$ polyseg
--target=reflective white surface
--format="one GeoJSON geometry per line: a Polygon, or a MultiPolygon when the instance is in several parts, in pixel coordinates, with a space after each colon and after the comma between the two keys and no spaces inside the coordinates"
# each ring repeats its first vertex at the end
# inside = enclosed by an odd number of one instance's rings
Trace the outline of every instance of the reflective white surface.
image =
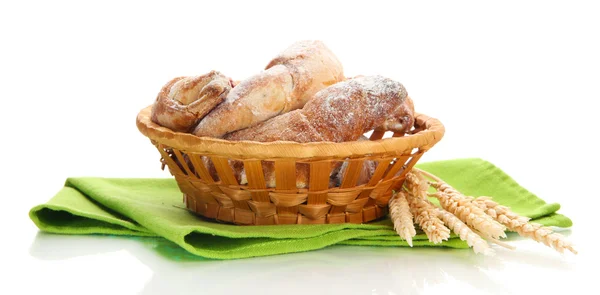
{"type": "Polygon", "coordinates": [[[599,10],[595,2],[572,1],[568,2],[535,1],[488,4],[479,1],[399,2],[301,1],[290,7],[283,2],[235,1],[190,2],[104,1],[93,4],[78,1],[0,2],[0,82],[2,86],[0,111],[2,170],[0,197],[0,294],[304,294],[597,294],[598,176],[598,108],[600,72],[599,10]],[[484,258],[467,250],[360,247],[338,246],[312,252],[230,261],[194,260],[168,258],[178,252],[171,244],[149,239],[101,236],[62,236],[39,233],[26,214],[30,208],[48,200],[70,176],[143,177],[168,177],[159,169],[158,152],[135,128],[134,118],[139,110],[152,102],[161,86],[175,76],[202,74],[214,68],[240,80],[262,69],[273,55],[299,39],[321,39],[340,57],[347,76],[381,74],[403,82],[414,101],[418,111],[440,119],[448,130],[443,140],[423,157],[422,161],[478,156],[498,165],[525,187],[549,202],[561,202],[560,212],[572,218],[576,226],[567,232],[581,254],[563,256],[541,245],[525,240],[512,241],[515,251],[498,248],[496,257],[484,258]]]}
{"type": "Polygon", "coordinates": [[[469,250],[418,248],[410,249],[402,248],[335,246],[318,251],[240,260],[221,261],[165,256],[161,253],[173,254],[173,249],[159,249],[177,246],[151,238],[138,239],[102,236],[66,236],[38,233],[33,236],[27,253],[20,253],[22,268],[28,268],[22,275],[36,280],[19,286],[20,290],[28,293],[44,289],[72,294],[86,290],[96,294],[167,294],[203,293],[210,294],[233,294],[243,292],[262,294],[328,294],[335,293],[358,294],[431,294],[441,291],[460,291],[466,294],[534,294],[541,291],[552,294],[571,291],[574,285],[583,286],[590,284],[592,260],[590,249],[579,247],[583,254],[561,256],[548,249],[529,241],[510,242],[519,248],[515,251],[500,249],[495,257],[476,256],[469,250]]]}

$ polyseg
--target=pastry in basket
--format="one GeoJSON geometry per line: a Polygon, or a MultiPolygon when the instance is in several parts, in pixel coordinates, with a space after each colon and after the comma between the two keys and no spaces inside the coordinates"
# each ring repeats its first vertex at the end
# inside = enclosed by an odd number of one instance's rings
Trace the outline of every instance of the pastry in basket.
{"type": "Polygon", "coordinates": [[[411,245],[416,232],[415,223],[426,234],[430,242],[437,243],[449,239],[451,230],[478,253],[493,255],[494,251],[485,240],[510,248],[498,239],[506,236],[504,230],[508,229],[562,251],[577,253],[570,242],[561,235],[516,213],[487,197],[472,198],[464,195],[436,176],[413,167],[423,154],[439,141],[444,133],[444,126],[435,119],[414,112],[414,105],[401,83],[381,76],[361,76],[344,80],[341,64],[320,41],[302,41],[291,46],[268,64],[265,71],[236,84],[216,71],[203,76],[176,78],[163,87],[151,111],[147,108],[138,115],[138,127],[157,147],[183,193],[186,208],[203,216],[226,222],[261,225],[286,224],[364,223],[389,215],[399,236],[411,245]],[[394,131],[394,138],[381,140],[386,131],[394,131]],[[432,203],[429,197],[435,197],[439,202],[439,206],[432,203]],[[374,129],[368,140],[363,134],[374,129]]]}
{"type": "Polygon", "coordinates": [[[331,51],[321,41],[301,41],[292,45],[275,58],[267,65],[266,70],[242,81],[231,90],[223,103],[218,106],[197,125],[193,132],[196,136],[221,137],[228,133],[253,126],[278,115],[303,107],[318,91],[344,79],[342,65],[331,51]]]}
{"type": "Polygon", "coordinates": [[[152,109],[152,121],[162,126],[181,132],[188,132],[207,114],[217,105],[221,103],[232,88],[232,84],[231,80],[215,70],[209,73],[204,75],[192,77],[178,77],[173,79],[163,86],[157,97],[152,109]]]}
{"type": "Polygon", "coordinates": [[[253,127],[227,134],[223,139],[232,140],[250,140],[264,142],[277,141],[314,142],[318,141],[341,142],[358,140],[365,133],[378,127],[383,126],[387,130],[397,132],[405,132],[414,122],[414,109],[412,101],[407,98],[407,93],[402,84],[391,79],[380,76],[366,76],[347,80],[321,90],[301,109],[277,116],[253,127]]]}
{"type": "MultiPolygon", "coordinates": [[[[301,109],[277,116],[255,126],[226,135],[225,139],[234,141],[247,140],[264,142],[279,141],[291,141],[304,143],[321,141],[334,142],[356,141],[365,133],[376,128],[383,128],[390,131],[403,133],[410,129],[414,122],[414,109],[413,104],[402,84],[391,79],[380,76],[366,76],[347,80],[335,84],[320,91],[301,109]]],[[[304,188],[308,186],[309,180],[309,170],[307,164],[298,164],[296,173],[297,177],[297,187],[304,188]]],[[[263,165],[267,187],[275,187],[275,177],[272,163],[266,162],[263,165]]],[[[233,164],[236,175],[240,175],[240,181],[244,182],[244,177],[242,165],[233,164]]]]}

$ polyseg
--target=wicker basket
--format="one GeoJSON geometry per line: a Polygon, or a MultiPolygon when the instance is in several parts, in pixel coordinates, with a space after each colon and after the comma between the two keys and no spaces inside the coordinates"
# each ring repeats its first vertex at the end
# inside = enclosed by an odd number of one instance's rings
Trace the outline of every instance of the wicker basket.
{"type": "Polygon", "coordinates": [[[160,161],[167,165],[184,195],[184,202],[189,210],[205,217],[225,222],[246,225],[352,223],[364,223],[387,215],[387,205],[393,189],[401,186],[407,173],[425,152],[439,141],[444,133],[444,126],[437,120],[421,114],[416,115],[414,130],[407,136],[396,134],[391,138],[382,139],[384,132],[374,131],[368,141],[361,141],[338,143],[324,142],[305,143],[285,142],[272,142],[266,143],[246,141],[235,142],[211,138],[201,138],[190,134],[175,132],[153,123],[150,119],[151,106],[140,111],[137,117],[137,127],[156,146],[162,157],[160,161]],[[348,162],[346,172],[339,187],[330,187],[329,181],[333,162],[348,162]],[[367,184],[357,185],[357,181],[362,165],[365,160],[377,161],[378,166],[367,184]],[[296,187],[296,168],[297,164],[309,166],[309,178],[308,189],[296,187]],[[243,163],[248,185],[240,185],[230,165],[232,159],[243,163]],[[267,188],[263,168],[267,161],[274,169],[276,188],[267,188]],[[219,181],[209,170],[207,163],[214,165],[219,181]]]}

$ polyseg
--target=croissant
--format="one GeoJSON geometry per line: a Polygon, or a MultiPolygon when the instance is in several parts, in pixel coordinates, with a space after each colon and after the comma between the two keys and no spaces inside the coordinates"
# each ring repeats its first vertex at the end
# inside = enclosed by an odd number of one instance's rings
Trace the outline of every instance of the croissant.
{"type": "Polygon", "coordinates": [[[344,79],[342,65],[331,51],[321,41],[302,41],[294,44],[285,50],[267,65],[266,70],[247,79],[242,81],[230,91],[224,102],[207,115],[193,130],[193,134],[198,136],[221,137],[228,133],[253,126],[278,115],[303,107],[318,91],[344,79]]]}
{"type": "Polygon", "coordinates": [[[249,140],[267,142],[280,140],[285,141],[306,142],[325,141],[336,142],[353,141],[357,140],[365,133],[378,127],[387,130],[397,132],[405,132],[414,124],[414,106],[402,84],[393,80],[379,76],[365,76],[340,82],[320,91],[301,109],[280,115],[253,127],[228,134],[224,138],[228,140],[249,140]]]}

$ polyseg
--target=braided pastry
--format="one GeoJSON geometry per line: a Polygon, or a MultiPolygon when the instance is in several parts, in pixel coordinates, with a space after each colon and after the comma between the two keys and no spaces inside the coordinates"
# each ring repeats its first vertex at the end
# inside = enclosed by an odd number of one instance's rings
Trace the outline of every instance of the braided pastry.
{"type": "Polygon", "coordinates": [[[163,86],[156,99],[151,112],[151,118],[153,122],[176,131],[183,132],[188,132],[207,114],[217,105],[221,103],[232,88],[231,80],[215,70],[209,73],[201,76],[191,77],[178,77],[173,79],[163,86]]]}

